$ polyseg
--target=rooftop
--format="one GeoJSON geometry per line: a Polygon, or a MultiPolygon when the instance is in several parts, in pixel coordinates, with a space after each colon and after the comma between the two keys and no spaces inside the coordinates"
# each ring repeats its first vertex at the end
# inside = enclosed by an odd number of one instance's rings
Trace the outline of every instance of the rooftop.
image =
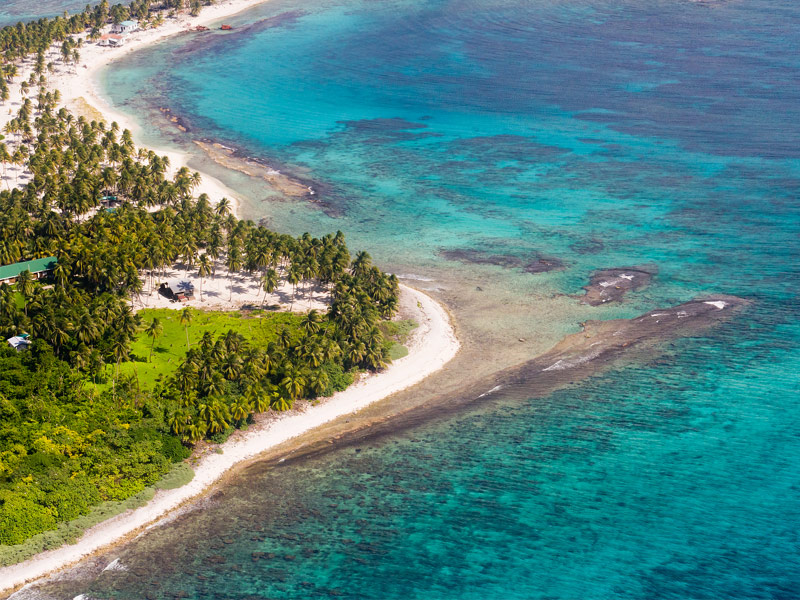
{"type": "Polygon", "coordinates": [[[23,334],[21,335],[12,337],[7,340],[8,344],[13,348],[17,350],[23,350],[28,348],[31,344],[27,334],[23,334]]]}
{"type": "Polygon", "coordinates": [[[44,258],[16,263],[0,267],[0,281],[17,277],[22,272],[27,270],[33,274],[53,269],[57,261],[56,257],[47,257],[44,258]]]}

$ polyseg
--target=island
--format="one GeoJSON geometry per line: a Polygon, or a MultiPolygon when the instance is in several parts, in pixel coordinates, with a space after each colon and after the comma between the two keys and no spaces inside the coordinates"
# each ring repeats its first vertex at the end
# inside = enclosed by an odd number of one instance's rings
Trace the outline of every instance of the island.
{"type": "Polygon", "coordinates": [[[204,24],[257,2],[235,2],[202,11],[198,1],[183,13],[174,2],[109,5],[106,1],[75,14],[0,29],[3,76],[0,80],[2,142],[0,146],[3,186],[0,197],[0,567],[1,592],[71,563],[150,524],[211,485],[231,467],[295,436],[418,382],[453,358],[459,346],[447,312],[427,295],[399,284],[397,278],[376,268],[367,252],[350,253],[343,232],[293,237],[237,217],[235,199],[222,184],[189,168],[185,157],[136,146],[132,132],[100,101],[86,103],[91,87],[88,77],[100,64],[161,37],[204,24]]]}

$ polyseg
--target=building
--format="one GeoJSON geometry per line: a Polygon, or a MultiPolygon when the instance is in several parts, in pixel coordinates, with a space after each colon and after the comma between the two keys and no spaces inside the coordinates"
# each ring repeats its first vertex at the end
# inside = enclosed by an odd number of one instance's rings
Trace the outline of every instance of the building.
{"type": "Polygon", "coordinates": [[[194,286],[190,281],[175,279],[160,284],[159,293],[168,298],[174,301],[183,302],[194,298],[194,286]]]}
{"type": "Polygon", "coordinates": [[[41,279],[47,276],[54,268],[57,262],[56,257],[48,257],[30,261],[22,262],[0,267],[0,284],[6,283],[11,284],[15,282],[20,274],[25,271],[29,271],[35,279],[41,279]]]}
{"type": "Polygon", "coordinates": [[[124,35],[135,31],[138,29],[138,25],[137,21],[133,20],[127,20],[117,24],[113,24],[111,30],[112,34],[120,34],[124,35]]]}
{"type": "Polygon", "coordinates": [[[111,47],[120,47],[124,45],[124,39],[123,35],[119,34],[103,34],[98,42],[98,46],[111,47]]]}
{"type": "Polygon", "coordinates": [[[7,340],[8,344],[14,349],[19,352],[20,351],[28,350],[32,343],[29,339],[29,335],[24,333],[16,336],[12,337],[7,340]]]}

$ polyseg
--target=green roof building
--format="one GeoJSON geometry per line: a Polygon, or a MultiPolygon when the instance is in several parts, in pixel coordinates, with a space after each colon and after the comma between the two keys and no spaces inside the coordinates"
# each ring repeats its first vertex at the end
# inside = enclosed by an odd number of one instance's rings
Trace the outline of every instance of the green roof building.
{"type": "Polygon", "coordinates": [[[57,262],[56,256],[44,258],[16,263],[4,266],[0,266],[0,284],[5,283],[14,283],[21,272],[28,271],[37,279],[41,279],[47,273],[53,270],[57,262]]]}

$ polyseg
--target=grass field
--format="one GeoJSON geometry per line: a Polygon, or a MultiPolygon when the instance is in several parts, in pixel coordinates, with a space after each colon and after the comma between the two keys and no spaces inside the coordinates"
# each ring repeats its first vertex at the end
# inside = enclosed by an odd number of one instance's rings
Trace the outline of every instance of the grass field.
{"type": "MultiPolygon", "coordinates": [[[[142,389],[151,389],[168,378],[182,362],[187,352],[187,332],[190,348],[198,343],[207,331],[214,339],[230,330],[234,330],[258,347],[264,347],[271,342],[276,341],[278,332],[286,325],[293,333],[293,337],[299,337],[302,316],[294,313],[261,311],[230,312],[191,310],[192,320],[186,329],[180,322],[181,310],[161,309],[146,309],[139,311],[142,321],[142,329],[131,347],[131,361],[119,364],[119,377],[136,376],[142,389]],[[157,317],[163,328],[163,333],[154,342],[143,330],[157,317]]],[[[393,342],[389,355],[390,360],[396,360],[406,355],[408,350],[404,345],[410,333],[418,325],[412,321],[391,321],[381,323],[380,327],[386,337],[393,342]]],[[[111,378],[116,365],[107,365],[106,370],[106,382],[97,384],[98,391],[111,387],[111,378]]]]}
{"type": "MultiPolygon", "coordinates": [[[[272,313],[265,311],[228,312],[192,310],[192,320],[186,329],[180,322],[181,311],[169,309],[146,309],[139,312],[144,330],[156,317],[160,320],[164,332],[155,341],[151,358],[152,339],[141,330],[131,348],[131,361],[120,364],[120,376],[137,375],[140,387],[150,389],[173,373],[183,360],[187,351],[187,331],[190,347],[199,342],[205,332],[210,332],[215,339],[229,330],[234,330],[257,346],[262,347],[277,339],[277,333],[285,326],[294,331],[299,331],[301,315],[283,312],[272,313]]],[[[98,385],[99,390],[110,385],[110,380],[105,384],[98,385]]],[[[109,378],[114,367],[110,365],[107,372],[109,378]]]]}

